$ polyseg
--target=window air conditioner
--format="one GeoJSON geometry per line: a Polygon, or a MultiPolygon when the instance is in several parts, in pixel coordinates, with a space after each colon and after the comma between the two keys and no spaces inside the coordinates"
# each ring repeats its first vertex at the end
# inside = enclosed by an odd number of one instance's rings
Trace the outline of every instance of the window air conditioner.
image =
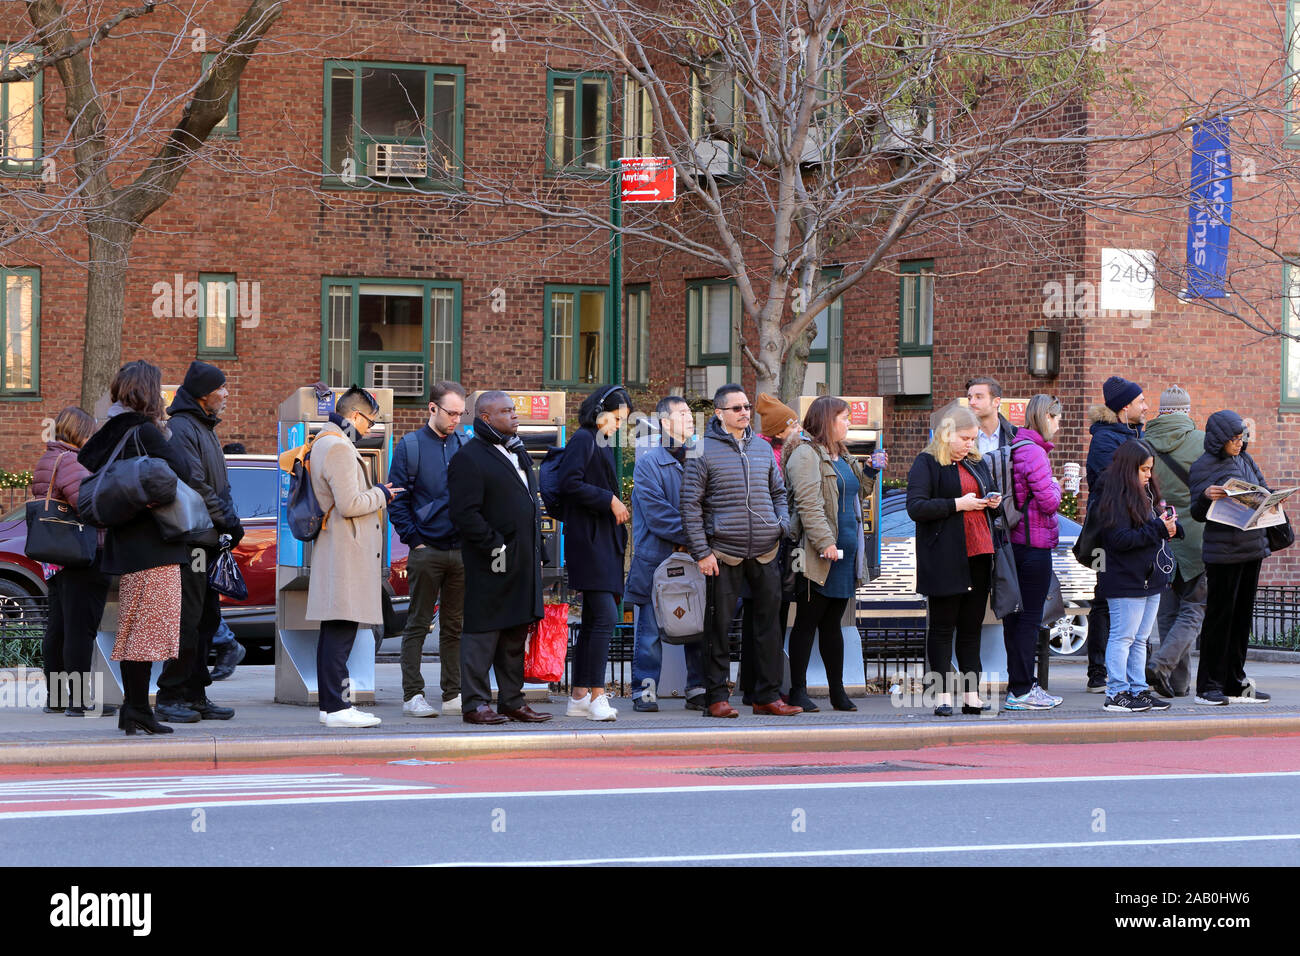
{"type": "Polygon", "coordinates": [[[395,178],[420,179],[427,177],[427,148],[421,144],[405,144],[371,143],[368,151],[367,174],[373,178],[395,178]]]}
{"type": "Polygon", "coordinates": [[[366,364],[365,383],[367,388],[391,388],[395,398],[422,398],[424,394],[424,385],[425,367],[423,363],[378,363],[372,362],[366,364]]]}
{"type": "Polygon", "coordinates": [[[828,129],[815,122],[809,125],[800,160],[800,165],[816,165],[823,163],[830,138],[828,129]]]}
{"type": "Polygon", "coordinates": [[[732,145],[728,141],[719,139],[709,139],[692,143],[692,165],[684,172],[690,175],[698,171],[699,174],[709,173],[716,177],[724,177],[732,174],[732,145]]]}
{"type": "Polygon", "coordinates": [[[930,110],[906,108],[888,110],[877,126],[875,132],[875,147],[877,151],[895,153],[910,151],[920,145],[933,143],[935,130],[933,114],[930,110]]]}
{"type": "Polygon", "coordinates": [[[699,399],[712,397],[707,394],[707,368],[703,366],[688,366],[685,370],[685,377],[683,395],[689,399],[699,399]]]}
{"type": "Polygon", "coordinates": [[[922,395],[931,393],[931,356],[894,356],[878,359],[878,389],[882,395],[922,395]]]}

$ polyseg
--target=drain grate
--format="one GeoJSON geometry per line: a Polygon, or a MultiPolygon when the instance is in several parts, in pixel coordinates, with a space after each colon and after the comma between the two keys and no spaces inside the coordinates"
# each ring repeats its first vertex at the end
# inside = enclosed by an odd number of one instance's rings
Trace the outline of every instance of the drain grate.
{"type": "Polygon", "coordinates": [[[969,769],[966,765],[950,764],[936,764],[901,761],[895,762],[887,761],[857,765],[835,765],[825,764],[803,765],[779,765],[724,767],[713,767],[671,771],[681,774],[727,777],[804,776],[809,775],[842,775],[884,772],[915,771],[934,771],[954,769],[969,769]]]}

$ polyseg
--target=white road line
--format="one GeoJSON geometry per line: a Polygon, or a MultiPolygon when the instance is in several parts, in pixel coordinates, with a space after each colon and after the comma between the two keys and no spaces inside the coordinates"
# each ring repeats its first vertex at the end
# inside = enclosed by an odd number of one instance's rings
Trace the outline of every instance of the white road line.
{"type": "MultiPolygon", "coordinates": [[[[1153,781],[1225,780],[1245,778],[1299,777],[1300,771],[1276,771],[1270,772],[1199,773],[1055,777],[977,778],[971,779],[872,781],[845,781],[810,783],[783,783],[531,791],[392,793],[221,801],[219,805],[233,808],[383,801],[425,800],[504,800],[546,797],[595,797],[719,793],[878,789],[988,785],[1008,785],[1114,783],[1127,784],[1153,781]]],[[[140,806],[52,809],[0,812],[0,821],[49,817],[93,816],[169,810],[188,810],[205,803],[193,798],[189,801],[140,806]]]]}
{"type": "Polygon", "coordinates": [[[511,867],[589,866],[604,864],[653,864],[668,863],[827,858],[865,856],[914,855],[933,853],[956,853],[1109,847],[1175,845],[1300,840],[1300,834],[1232,836],[1083,841],[1071,842],[847,849],[817,851],[763,852],[549,860],[440,862],[420,865],[433,868],[502,866],[511,867]]]}

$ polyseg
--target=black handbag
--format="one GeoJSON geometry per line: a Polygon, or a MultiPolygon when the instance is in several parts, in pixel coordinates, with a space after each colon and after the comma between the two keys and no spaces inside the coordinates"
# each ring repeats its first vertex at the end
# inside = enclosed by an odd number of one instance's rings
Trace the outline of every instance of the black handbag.
{"type": "Polygon", "coordinates": [[[26,502],[26,520],[27,532],[24,550],[26,555],[34,560],[69,568],[87,567],[93,564],[98,544],[98,531],[79,518],[69,503],[52,498],[58,466],[66,451],[56,459],[45,498],[26,502]]]}
{"type": "Polygon", "coordinates": [[[150,505],[169,504],[175,497],[178,478],[166,460],[144,456],[137,433],[139,426],[127,430],[101,468],[81,482],[79,493],[79,516],[94,526],[109,528],[126,523],[150,505]],[[118,455],[133,436],[140,457],[118,461],[118,455]]]}
{"type": "Polygon", "coordinates": [[[1276,552],[1286,549],[1295,543],[1295,534],[1288,517],[1283,523],[1266,528],[1268,546],[1271,552],[1276,552]]]}
{"type": "MultiPolygon", "coordinates": [[[[212,589],[237,601],[248,600],[248,590],[245,580],[229,547],[225,547],[211,564],[208,573],[208,582],[212,589]]],[[[229,540],[223,536],[223,540],[229,540]]]]}
{"type": "Polygon", "coordinates": [[[163,540],[170,543],[188,541],[202,536],[204,532],[213,531],[214,525],[202,496],[183,481],[177,481],[175,497],[170,503],[151,509],[163,540]]]}
{"type": "Polygon", "coordinates": [[[1013,551],[1009,543],[999,534],[995,533],[994,552],[992,556],[991,589],[990,601],[995,617],[1000,620],[1022,610],[1022,598],[1013,551]]]}
{"type": "Polygon", "coordinates": [[[1092,518],[1093,508],[1089,507],[1085,515],[1084,521],[1072,550],[1073,555],[1078,563],[1089,569],[1096,570],[1103,566],[1100,560],[1102,553],[1102,530],[1098,522],[1092,518]]]}

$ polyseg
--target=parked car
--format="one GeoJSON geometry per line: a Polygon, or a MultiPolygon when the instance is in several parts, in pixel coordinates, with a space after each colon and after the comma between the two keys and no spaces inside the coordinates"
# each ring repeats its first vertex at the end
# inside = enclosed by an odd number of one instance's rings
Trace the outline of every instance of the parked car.
{"type": "MultiPolygon", "coordinates": [[[[915,525],[906,510],[906,493],[904,489],[890,489],[883,494],[879,524],[881,535],[881,576],[857,592],[857,612],[859,623],[881,628],[914,629],[924,627],[925,598],[915,593],[915,525]]],[[[1086,645],[1088,626],[1087,616],[1096,581],[1095,572],[1078,564],[1070,551],[1080,531],[1080,524],[1058,514],[1059,542],[1053,554],[1053,568],[1059,578],[1067,614],[1050,626],[1050,647],[1056,654],[1075,654],[1086,645]]]]}
{"type": "MultiPolygon", "coordinates": [[[[241,603],[222,596],[222,615],[241,642],[253,648],[270,649],[274,639],[277,560],[276,528],[280,473],[275,455],[227,455],[226,459],[233,498],[246,533],[234,554],[248,586],[249,598],[241,603]]],[[[44,596],[47,592],[39,564],[24,554],[26,530],[24,504],[0,518],[0,599],[44,596]]],[[[409,602],[406,567],[408,547],[394,537],[390,576],[385,592],[385,631],[391,634],[402,627],[409,602]]]]}

